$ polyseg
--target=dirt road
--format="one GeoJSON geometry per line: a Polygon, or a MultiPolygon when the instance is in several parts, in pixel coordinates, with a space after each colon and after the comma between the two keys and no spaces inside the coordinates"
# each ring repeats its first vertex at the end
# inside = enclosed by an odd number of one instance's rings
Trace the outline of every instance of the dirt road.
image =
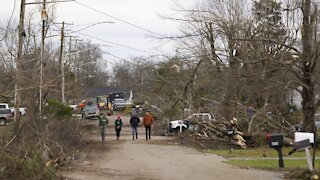
{"type": "MultiPolygon", "coordinates": [[[[204,153],[190,148],[172,145],[167,145],[168,137],[153,136],[150,141],[146,141],[144,135],[143,128],[140,128],[140,135],[138,140],[131,140],[130,127],[124,127],[119,141],[115,140],[114,126],[112,126],[115,117],[111,117],[109,121],[110,123],[107,134],[107,139],[104,143],[100,139],[97,121],[84,121],[84,126],[86,126],[88,131],[84,135],[88,141],[87,147],[84,150],[86,155],[84,161],[70,170],[62,172],[68,179],[79,180],[145,180],[149,179],[170,180],[182,180],[197,179],[201,180],[212,179],[222,179],[269,180],[281,179],[281,174],[266,171],[239,169],[223,163],[224,159],[216,155],[204,153]]],[[[123,118],[126,125],[128,125],[128,118],[123,118]]]]}

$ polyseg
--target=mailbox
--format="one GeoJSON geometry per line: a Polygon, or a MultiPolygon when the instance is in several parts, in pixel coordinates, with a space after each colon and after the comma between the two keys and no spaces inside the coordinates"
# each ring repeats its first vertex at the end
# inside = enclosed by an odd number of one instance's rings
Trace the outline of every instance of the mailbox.
{"type": "Polygon", "coordinates": [[[310,143],[314,143],[314,134],[312,133],[301,132],[297,132],[293,134],[295,135],[294,136],[295,142],[298,142],[306,139],[310,139],[309,140],[310,143]]]}
{"type": "Polygon", "coordinates": [[[294,150],[297,151],[304,150],[305,148],[310,146],[311,145],[309,139],[307,139],[297,142],[296,141],[293,145],[294,150]]]}
{"type": "Polygon", "coordinates": [[[284,136],[281,134],[267,134],[266,137],[266,139],[270,147],[281,147],[283,146],[284,136]]]}

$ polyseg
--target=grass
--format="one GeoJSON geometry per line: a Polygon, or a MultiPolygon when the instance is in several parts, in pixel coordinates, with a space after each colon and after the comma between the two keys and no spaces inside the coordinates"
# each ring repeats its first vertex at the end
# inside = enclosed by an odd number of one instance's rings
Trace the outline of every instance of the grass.
{"type": "MultiPolygon", "coordinates": [[[[278,153],[275,149],[267,147],[261,147],[257,148],[239,149],[232,150],[230,154],[229,150],[209,150],[209,152],[215,154],[225,157],[229,158],[236,157],[248,157],[252,158],[267,157],[278,157],[278,153]]],[[[292,149],[292,147],[286,147],[282,148],[283,157],[301,157],[305,157],[305,151],[297,152],[294,153],[290,156],[288,154],[292,149]]],[[[320,149],[317,149],[317,150],[316,154],[318,158],[320,154],[320,149]]],[[[312,149],[311,152],[312,154],[312,149]]]]}
{"type": "MultiPolygon", "coordinates": [[[[243,168],[265,169],[270,170],[279,170],[278,160],[262,159],[258,160],[258,159],[254,160],[228,160],[227,163],[233,165],[233,166],[237,166],[243,168]]],[[[284,162],[284,168],[285,170],[302,169],[307,169],[307,161],[304,159],[285,159],[284,162]]],[[[315,167],[319,168],[320,166],[320,161],[318,158],[315,163],[315,167]]]]}
{"type": "MultiPolygon", "coordinates": [[[[209,150],[210,153],[216,154],[227,158],[226,163],[243,168],[263,169],[270,170],[279,170],[278,159],[278,153],[275,149],[267,147],[259,147],[261,148],[256,148],[240,149],[232,150],[231,153],[227,150],[209,150]],[[275,159],[267,159],[269,158],[277,158],[275,159]]],[[[282,149],[284,160],[284,166],[285,166],[284,170],[303,169],[307,169],[307,162],[305,158],[305,151],[297,152],[293,153],[290,157],[288,154],[292,149],[291,147],[285,147],[282,149]],[[299,159],[289,159],[293,157],[299,159]]],[[[315,167],[318,168],[320,167],[320,159],[317,159],[315,163],[315,167]]],[[[320,158],[320,151],[318,148],[316,155],[320,158]]],[[[312,156],[312,149],[311,154],[312,156]]]]}

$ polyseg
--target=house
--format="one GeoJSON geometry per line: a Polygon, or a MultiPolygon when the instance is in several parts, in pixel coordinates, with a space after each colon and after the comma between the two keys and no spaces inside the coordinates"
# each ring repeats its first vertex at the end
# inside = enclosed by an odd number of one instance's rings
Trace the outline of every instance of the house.
{"type": "MultiPolygon", "coordinates": [[[[289,91],[289,93],[287,97],[288,103],[288,104],[293,105],[298,109],[301,110],[302,108],[302,103],[301,105],[302,99],[302,97],[300,93],[296,90],[293,90],[289,91]]],[[[299,89],[301,89],[300,87],[299,89]]]]}

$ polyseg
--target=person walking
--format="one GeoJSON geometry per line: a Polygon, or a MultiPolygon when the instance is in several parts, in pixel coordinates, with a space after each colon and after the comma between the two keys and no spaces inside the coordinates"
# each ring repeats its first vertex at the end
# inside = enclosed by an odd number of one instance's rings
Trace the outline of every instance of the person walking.
{"type": "Polygon", "coordinates": [[[106,128],[108,124],[108,120],[104,114],[102,112],[99,117],[99,126],[100,128],[102,141],[105,141],[106,129],[106,128]]]}
{"type": "Polygon", "coordinates": [[[140,121],[140,119],[134,112],[131,118],[130,117],[130,122],[132,129],[132,140],[136,139],[134,137],[135,134],[137,140],[138,138],[138,128],[140,121]]]}
{"type": "Polygon", "coordinates": [[[119,140],[120,136],[121,128],[123,124],[122,119],[121,120],[120,115],[118,115],[116,120],[115,121],[114,125],[115,125],[116,136],[116,140],[119,140]]]}
{"type": "Polygon", "coordinates": [[[149,110],[148,110],[144,116],[143,120],[143,124],[145,128],[146,136],[146,140],[151,139],[151,127],[154,121],[154,119],[149,110]]]}

